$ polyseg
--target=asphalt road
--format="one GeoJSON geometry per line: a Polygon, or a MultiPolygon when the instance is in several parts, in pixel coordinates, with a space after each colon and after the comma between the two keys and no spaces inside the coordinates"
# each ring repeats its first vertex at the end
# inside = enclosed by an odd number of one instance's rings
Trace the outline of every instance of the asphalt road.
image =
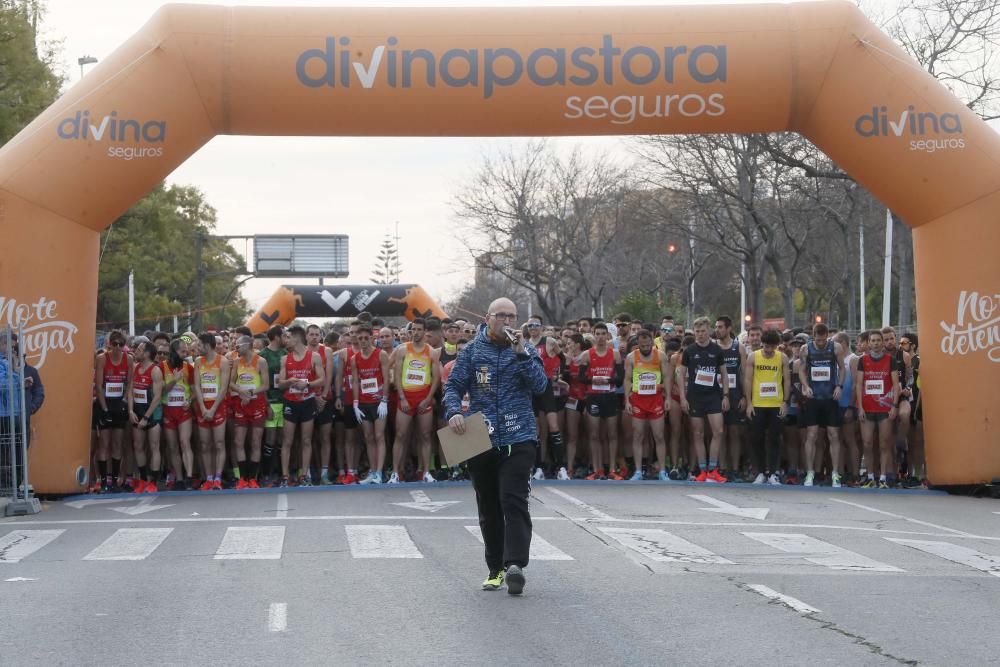
{"type": "Polygon", "coordinates": [[[883,664],[994,665],[1000,652],[1000,502],[921,492],[718,486],[686,483],[544,482],[532,486],[535,539],[523,597],[479,590],[485,574],[472,490],[467,484],[265,490],[257,492],[165,493],[154,496],[80,497],[47,504],[41,515],[0,521],[0,665],[115,665],[147,660],[159,665],[222,664],[582,664],[883,664]]]}

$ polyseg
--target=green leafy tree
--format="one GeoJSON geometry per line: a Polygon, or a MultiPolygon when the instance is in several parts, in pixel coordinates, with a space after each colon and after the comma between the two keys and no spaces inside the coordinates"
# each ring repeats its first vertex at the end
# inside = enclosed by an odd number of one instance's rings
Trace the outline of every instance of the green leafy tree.
{"type": "MultiPolygon", "coordinates": [[[[167,329],[172,326],[171,316],[193,310],[196,298],[195,241],[198,234],[211,235],[216,225],[216,210],[206,202],[203,194],[195,187],[161,184],[133,206],[102,234],[97,316],[98,327],[104,329],[128,324],[128,274],[134,270],[137,329],[153,328],[159,322],[167,329]]],[[[245,271],[245,261],[228,242],[216,239],[205,239],[202,252],[202,264],[205,277],[203,288],[203,323],[230,326],[244,322],[249,311],[246,303],[238,294],[239,283],[236,274],[245,271]]],[[[186,316],[179,321],[182,327],[190,325],[186,316]]]]}
{"type": "Polygon", "coordinates": [[[0,145],[5,144],[25,126],[45,109],[53,103],[58,96],[63,80],[55,71],[55,50],[50,44],[39,44],[37,27],[44,8],[38,0],[0,0],[0,145]]]}

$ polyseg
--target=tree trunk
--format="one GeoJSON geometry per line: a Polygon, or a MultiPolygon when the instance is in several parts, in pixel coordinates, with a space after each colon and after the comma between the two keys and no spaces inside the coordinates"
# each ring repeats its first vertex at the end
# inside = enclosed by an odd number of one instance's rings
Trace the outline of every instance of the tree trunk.
{"type": "Polygon", "coordinates": [[[898,313],[897,324],[903,330],[911,330],[914,326],[912,309],[914,296],[913,277],[913,251],[912,230],[899,218],[893,213],[894,231],[894,239],[896,239],[896,256],[899,263],[898,272],[899,277],[898,298],[898,313]]]}

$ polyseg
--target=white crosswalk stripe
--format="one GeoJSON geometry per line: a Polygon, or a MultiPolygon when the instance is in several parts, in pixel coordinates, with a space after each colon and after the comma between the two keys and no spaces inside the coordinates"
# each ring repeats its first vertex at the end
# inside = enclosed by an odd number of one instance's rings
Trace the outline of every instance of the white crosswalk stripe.
{"type": "Polygon", "coordinates": [[[244,560],[281,559],[285,530],[285,526],[264,526],[262,527],[229,527],[214,557],[218,560],[244,560]]]}
{"type": "Polygon", "coordinates": [[[114,534],[85,556],[83,560],[112,561],[133,561],[144,560],[154,552],[172,532],[173,528],[127,528],[117,530],[114,534]]]}
{"type": "Polygon", "coordinates": [[[345,525],[352,558],[359,559],[390,558],[394,559],[423,558],[421,553],[410,537],[406,527],[401,525],[345,525]]]}
{"type": "Polygon", "coordinates": [[[928,553],[965,566],[1000,577],[1000,557],[982,553],[967,547],[946,542],[902,539],[898,538],[884,538],[889,541],[928,553]]]}
{"type": "Polygon", "coordinates": [[[806,561],[836,570],[879,572],[904,572],[899,568],[883,563],[804,534],[743,532],[745,536],[787,553],[798,554],[806,561]]]}
{"type": "MultiPolygon", "coordinates": [[[[529,559],[541,561],[545,560],[558,561],[571,561],[575,559],[556,547],[540,536],[534,531],[529,549],[529,559]]],[[[478,526],[464,526],[482,545],[484,542],[480,527],[478,526]]]]}
{"type": "Polygon", "coordinates": [[[60,529],[52,530],[15,530],[0,539],[0,563],[16,563],[29,556],[58,538],[66,530],[60,529]]]}
{"type": "Polygon", "coordinates": [[[658,529],[610,528],[599,527],[598,529],[626,547],[655,561],[666,562],[681,562],[711,564],[733,564],[728,560],[710,551],[664,530],[658,529]]]}

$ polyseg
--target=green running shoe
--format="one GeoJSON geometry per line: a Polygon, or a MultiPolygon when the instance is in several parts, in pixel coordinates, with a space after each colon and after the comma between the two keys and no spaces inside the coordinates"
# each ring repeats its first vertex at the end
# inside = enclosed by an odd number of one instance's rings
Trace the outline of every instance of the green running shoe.
{"type": "Polygon", "coordinates": [[[489,591],[494,591],[498,590],[502,587],[504,580],[504,570],[502,569],[494,573],[492,571],[482,585],[482,590],[489,591]]]}

